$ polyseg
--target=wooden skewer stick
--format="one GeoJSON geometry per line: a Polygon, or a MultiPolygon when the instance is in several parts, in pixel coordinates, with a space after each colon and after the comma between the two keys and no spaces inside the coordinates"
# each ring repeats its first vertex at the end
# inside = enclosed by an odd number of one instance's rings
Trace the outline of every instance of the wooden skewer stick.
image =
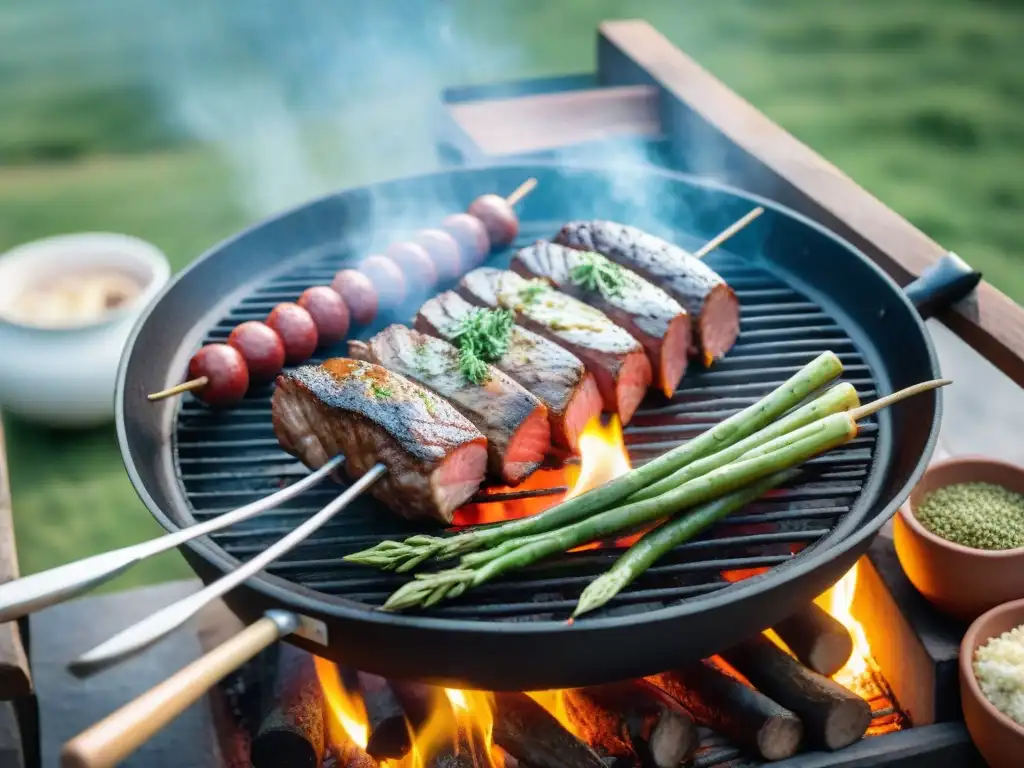
{"type": "Polygon", "coordinates": [[[893,404],[921,393],[951,384],[953,380],[945,379],[937,379],[920,383],[903,389],[851,410],[847,413],[853,421],[858,421],[883,409],[893,404]]]}
{"type": "Polygon", "coordinates": [[[148,401],[159,401],[183,393],[200,389],[204,387],[210,382],[207,376],[201,376],[166,389],[147,395],[148,401]]]}
{"type": "Polygon", "coordinates": [[[765,210],[761,207],[756,207],[710,240],[692,255],[696,258],[701,258],[721,245],[730,238],[744,228],[761,215],[765,210]]]}
{"type": "Polygon", "coordinates": [[[514,206],[527,196],[537,185],[537,179],[531,177],[526,180],[505,199],[510,206],[514,206]]]}

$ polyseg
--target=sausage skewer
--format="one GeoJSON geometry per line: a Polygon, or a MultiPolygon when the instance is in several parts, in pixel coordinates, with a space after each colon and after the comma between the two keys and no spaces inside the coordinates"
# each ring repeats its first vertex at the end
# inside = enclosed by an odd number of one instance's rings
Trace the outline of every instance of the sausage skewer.
{"type": "Polygon", "coordinates": [[[252,378],[267,379],[280,371],[280,364],[272,373],[277,358],[284,353],[289,364],[301,362],[309,357],[317,345],[332,344],[344,337],[352,320],[364,325],[372,321],[378,309],[379,296],[396,303],[404,299],[408,282],[400,263],[414,272],[413,278],[432,284],[439,271],[445,277],[456,277],[458,270],[458,256],[463,251],[472,262],[488,253],[492,243],[507,245],[517,236],[519,224],[513,208],[537,186],[537,180],[530,177],[505,198],[493,194],[480,196],[470,206],[468,213],[449,216],[440,229],[421,230],[417,242],[395,244],[388,252],[395,258],[378,255],[368,257],[363,271],[347,269],[338,272],[329,288],[318,286],[306,290],[296,304],[286,302],[275,308],[258,334],[250,329],[251,346],[244,337],[236,340],[234,331],[227,344],[209,344],[198,351],[190,363],[189,380],[146,396],[152,403],[191,391],[210,405],[229,405],[243,398],[252,378]],[[276,346],[264,338],[266,326],[278,336],[279,342],[276,346]],[[440,262],[443,270],[423,262],[430,258],[440,262]],[[331,301],[325,292],[331,289],[339,301],[331,301]],[[258,362],[250,354],[260,354],[258,362]],[[374,285],[374,276],[381,285],[374,285]]]}

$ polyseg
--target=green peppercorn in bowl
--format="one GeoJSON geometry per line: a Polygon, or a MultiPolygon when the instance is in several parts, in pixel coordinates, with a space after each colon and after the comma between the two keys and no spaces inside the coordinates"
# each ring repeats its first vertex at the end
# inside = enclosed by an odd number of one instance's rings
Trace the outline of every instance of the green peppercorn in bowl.
{"type": "Polygon", "coordinates": [[[964,457],[939,462],[930,466],[894,520],[894,539],[898,558],[909,579],[923,596],[945,614],[969,621],[997,605],[1024,597],[1024,467],[981,457],[964,457]]]}

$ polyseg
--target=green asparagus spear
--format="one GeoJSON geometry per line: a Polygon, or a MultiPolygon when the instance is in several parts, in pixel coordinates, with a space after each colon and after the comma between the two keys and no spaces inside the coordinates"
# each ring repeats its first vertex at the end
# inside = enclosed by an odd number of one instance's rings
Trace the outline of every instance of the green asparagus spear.
{"type": "Polygon", "coordinates": [[[799,473],[796,469],[780,471],[721,498],[702,505],[691,511],[669,521],[644,535],[621,556],[610,569],[590,583],[581,594],[573,618],[601,607],[638,577],[659,559],[677,546],[691,539],[699,533],[730,514],[742,508],[769,490],[790,480],[799,473]]]}
{"type": "Polygon", "coordinates": [[[768,425],[842,372],[842,364],[834,353],[826,350],[777,388],[756,403],[726,419],[711,429],[643,466],[588,492],[561,503],[537,515],[448,537],[415,536],[403,542],[389,541],[347,556],[346,560],[390,570],[406,571],[428,559],[450,557],[494,546],[505,540],[551,531],[605,509],[695,461],[738,442],[768,425]]]}
{"type": "Polygon", "coordinates": [[[856,407],[860,404],[855,388],[850,383],[840,383],[814,400],[739,442],[685,466],[671,475],[644,488],[627,499],[631,502],[656,497],[692,479],[724,465],[759,446],[830,414],[846,411],[856,407]]]}
{"type": "Polygon", "coordinates": [[[661,496],[611,509],[550,532],[543,536],[532,536],[530,541],[476,568],[460,568],[422,577],[398,589],[384,605],[384,610],[398,610],[457,596],[469,588],[478,586],[510,570],[525,567],[550,555],[564,552],[593,540],[611,535],[619,531],[670,516],[681,510],[719,497],[769,475],[795,466],[854,437],[857,431],[856,423],[847,412],[829,416],[802,429],[807,435],[793,442],[787,434],[757,449],[759,456],[741,459],[688,482],[661,496]]]}
{"type": "MultiPolygon", "coordinates": [[[[826,419],[819,419],[795,430],[781,435],[760,445],[754,446],[740,456],[734,458],[741,462],[776,453],[781,450],[788,449],[809,439],[816,438],[826,426],[826,419]]],[[[464,555],[459,563],[461,568],[478,568],[489,562],[496,560],[529,544],[539,541],[544,542],[550,534],[537,534],[505,541],[496,547],[464,555]]],[[[705,472],[700,472],[684,483],[675,486],[653,500],[669,498],[673,492],[700,478],[709,476],[721,467],[716,467],[705,472]]],[[[628,498],[620,510],[627,506],[652,500],[646,499],[636,502],[628,498]]],[[[847,416],[842,412],[833,415],[847,416]]],[[[856,430],[855,420],[851,429],[856,430]]]]}

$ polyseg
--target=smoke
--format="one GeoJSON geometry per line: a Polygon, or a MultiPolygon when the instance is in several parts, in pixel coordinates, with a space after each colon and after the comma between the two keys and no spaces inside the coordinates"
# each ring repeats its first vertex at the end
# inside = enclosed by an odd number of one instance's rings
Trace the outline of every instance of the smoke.
{"type": "MultiPolygon", "coordinates": [[[[536,40],[511,31],[513,14],[538,13],[506,2],[455,4],[456,0],[353,0],[330,4],[317,0],[183,0],[171,4],[148,0],[145,13],[135,12],[139,34],[147,41],[146,75],[160,96],[170,119],[185,134],[213,147],[230,172],[236,198],[254,221],[338,188],[436,169],[435,119],[441,112],[439,101],[445,87],[475,81],[503,81],[537,69],[530,53],[536,40]]],[[[706,212],[675,196],[643,171],[658,162],[648,141],[623,139],[567,149],[555,158],[567,165],[588,165],[609,169],[607,184],[576,202],[580,215],[609,216],[611,211],[640,227],[665,236],[700,221],[706,212]]],[[[372,248],[383,249],[391,238],[436,223],[465,204],[453,194],[425,196],[405,185],[394,185],[373,196],[371,214],[372,248]]],[[[688,160],[694,169],[714,176],[721,170],[721,158],[703,152],[688,160]]],[[[537,29],[534,36],[549,38],[553,30],[537,29]]]]}
{"type": "MultiPolygon", "coordinates": [[[[437,166],[431,131],[442,89],[478,70],[481,62],[496,71],[516,65],[514,49],[479,45],[464,31],[450,3],[415,0],[347,0],[341,3],[324,3],[319,0],[184,0],[152,7],[147,21],[154,41],[147,69],[170,117],[183,133],[215,147],[228,165],[239,201],[253,218],[259,218],[341,186],[429,170],[437,166]]],[[[425,220],[433,211],[422,210],[424,201],[390,199],[377,201],[380,216],[425,220]]]]}

